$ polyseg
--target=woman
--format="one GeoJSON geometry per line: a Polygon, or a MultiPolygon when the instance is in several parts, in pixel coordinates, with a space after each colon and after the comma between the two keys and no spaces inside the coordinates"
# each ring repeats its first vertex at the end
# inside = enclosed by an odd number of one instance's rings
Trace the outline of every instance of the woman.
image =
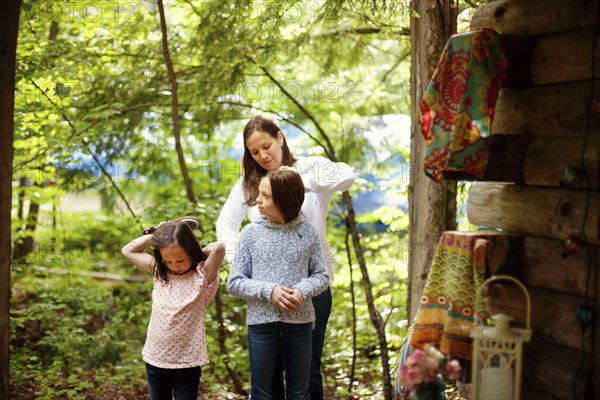
{"type": "MultiPolygon", "coordinates": [[[[231,263],[235,256],[241,224],[247,215],[253,223],[261,218],[256,202],[259,183],[266,174],[282,165],[295,167],[300,174],[305,187],[305,198],[301,210],[302,215],[316,227],[326,263],[327,271],[331,281],[334,275],[333,266],[333,255],[326,236],[326,222],[332,194],[337,191],[346,191],[354,184],[355,174],[347,164],[333,162],[323,157],[295,157],[288,147],[285,136],[276,122],[269,118],[259,115],[251,119],[244,128],[243,135],[245,148],[242,163],[243,175],[233,187],[216,223],[217,239],[226,244],[226,258],[231,263]]],[[[332,298],[329,286],[324,292],[312,299],[316,316],[313,334],[309,392],[311,400],[323,398],[322,376],[320,370],[322,352],[327,324],[331,310],[332,298]]],[[[283,399],[282,366],[280,366],[275,383],[279,388],[280,397],[274,397],[283,399]]]]}

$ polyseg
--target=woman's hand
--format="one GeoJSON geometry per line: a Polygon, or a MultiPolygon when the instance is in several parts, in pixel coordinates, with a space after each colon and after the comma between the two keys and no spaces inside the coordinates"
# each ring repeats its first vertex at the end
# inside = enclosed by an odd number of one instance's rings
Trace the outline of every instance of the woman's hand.
{"type": "Polygon", "coordinates": [[[277,285],[273,290],[271,296],[271,301],[276,307],[282,311],[290,313],[296,311],[303,301],[303,296],[301,292],[297,289],[291,289],[281,285],[277,285]]]}

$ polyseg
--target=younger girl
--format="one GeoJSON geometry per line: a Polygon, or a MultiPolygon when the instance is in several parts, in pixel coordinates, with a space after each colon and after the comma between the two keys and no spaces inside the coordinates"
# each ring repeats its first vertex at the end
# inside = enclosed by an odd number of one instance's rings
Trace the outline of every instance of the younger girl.
{"type": "Polygon", "coordinates": [[[140,237],[127,244],[122,250],[123,255],[138,267],[154,276],[154,286],[152,294],[152,310],[145,343],[142,353],[146,366],[146,370],[151,400],[171,400],[174,392],[176,400],[196,400],[202,366],[208,363],[207,347],[204,329],[204,313],[216,293],[219,281],[218,272],[224,256],[224,246],[219,243],[211,243],[202,249],[190,226],[197,226],[197,219],[186,217],[173,222],[162,222],[152,233],[140,237]],[[150,245],[153,249],[153,256],[144,252],[150,245]]]}
{"type": "Polygon", "coordinates": [[[257,199],[258,209],[264,218],[246,226],[241,232],[239,246],[228,280],[227,287],[230,293],[248,300],[248,311],[247,318],[252,388],[251,400],[273,399],[273,381],[279,352],[283,357],[284,363],[287,400],[307,400],[311,360],[312,334],[315,318],[315,314],[311,299],[327,288],[329,279],[317,231],[313,224],[299,214],[304,198],[304,186],[301,178],[295,168],[283,166],[271,172],[261,179],[257,199]]]}

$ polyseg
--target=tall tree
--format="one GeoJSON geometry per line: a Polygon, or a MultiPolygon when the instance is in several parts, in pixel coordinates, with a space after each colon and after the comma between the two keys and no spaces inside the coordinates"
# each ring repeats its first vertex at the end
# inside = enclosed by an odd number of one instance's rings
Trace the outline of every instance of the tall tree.
{"type": "Polygon", "coordinates": [[[412,6],[417,14],[411,21],[412,60],[411,65],[411,112],[412,124],[411,133],[409,201],[409,286],[408,290],[410,298],[407,305],[410,320],[415,316],[436,246],[442,231],[456,229],[456,183],[441,181],[438,185],[424,176],[422,165],[425,143],[415,119],[420,100],[427,87],[448,38],[456,32],[457,9],[453,0],[431,1],[420,1],[412,0],[412,6]]]}
{"type": "Polygon", "coordinates": [[[4,222],[0,223],[0,400],[9,400],[9,332],[10,284],[11,225],[12,185],[13,139],[14,95],[17,39],[18,33],[21,0],[8,2],[5,6],[1,17],[0,50],[0,186],[0,220],[4,222]]]}

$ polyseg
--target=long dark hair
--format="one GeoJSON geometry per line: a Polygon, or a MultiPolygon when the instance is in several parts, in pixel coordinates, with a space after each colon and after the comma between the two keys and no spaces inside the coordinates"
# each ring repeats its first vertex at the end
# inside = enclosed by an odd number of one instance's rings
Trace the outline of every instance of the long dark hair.
{"type": "Polygon", "coordinates": [[[284,166],[269,172],[265,179],[269,179],[271,186],[271,191],[273,202],[284,218],[286,223],[296,218],[299,214],[304,200],[305,190],[303,182],[299,174],[294,168],[284,166]]]}
{"type": "MultiPolygon", "coordinates": [[[[244,174],[243,187],[244,196],[246,200],[245,204],[252,206],[256,204],[256,199],[258,196],[258,188],[261,178],[265,176],[268,171],[260,166],[254,159],[246,145],[246,141],[250,135],[257,131],[264,132],[277,140],[278,134],[281,130],[279,126],[273,119],[261,115],[257,115],[250,120],[246,125],[243,132],[244,148],[244,153],[242,161],[243,173],[244,174]]],[[[284,135],[282,147],[282,157],[281,164],[285,166],[292,166],[297,160],[288,147],[287,142],[284,135]]]]}
{"type": "Polygon", "coordinates": [[[160,252],[160,248],[176,244],[181,246],[187,254],[192,260],[192,268],[195,269],[200,262],[206,260],[206,256],[202,251],[200,243],[190,227],[183,221],[173,222],[169,221],[161,224],[154,233],[150,243],[154,250],[154,255],[156,262],[156,267],[154,273],[157,279],[168,282],[168,269],[164,261],[160,252]]]}

